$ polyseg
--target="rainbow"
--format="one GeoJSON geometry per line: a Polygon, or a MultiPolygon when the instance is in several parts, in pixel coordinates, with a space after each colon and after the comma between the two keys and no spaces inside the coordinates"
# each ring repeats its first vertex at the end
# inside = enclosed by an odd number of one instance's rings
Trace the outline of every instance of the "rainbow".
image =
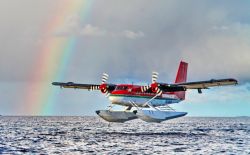
{"type": "Polygon", "coordinates": [[[43,34],[46,34],[46,39],[39,48],[37,57],[32,70],[31,71],[31,80],[30,85],[27,89],[27,93],[25,101],[26,106],[23,108],[21,113],[25,113],[29,115],[53,115],[53,107],[56,101],[56,91],[59,90],[52,87],[51,82],[56,80],[61,81],[64,77],[65,70],[75,49],[77,42],[77,36],[61,37],[57,37],[53,34],[64,24],[65,18],[71,15],[78,14],[82,23],[87,19],[90,12],[93,1],[89,0],[62,0],[58,5],[55,13],[51,16],[51,20],[45,25],[43,34]]]}

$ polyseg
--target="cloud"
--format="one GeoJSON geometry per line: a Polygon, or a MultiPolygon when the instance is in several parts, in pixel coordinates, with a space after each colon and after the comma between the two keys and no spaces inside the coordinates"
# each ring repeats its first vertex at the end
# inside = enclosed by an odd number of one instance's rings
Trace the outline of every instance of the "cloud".
{"type": "Polygon", "coordinates": [[[73,35],[78,36],[97,37],[110,37],[114,38],[121,37],[129,39],[136,39],[144,37],[145,35],[143,32],[139,31],[136,32],[131,30],[115,31],[109,31],[103,28],[89,24],[88,24],[81,26],[80,20],[80,16],[78,15],[72,15],[68,17],[65,20],[64,24],[60,27],[59,27],[57,31],[55,32],[56,36],[65,37],[71,36],[73,35]]]}
{"type": "Polygon", "coordinates": [[[131,39],[135,39],[139,38],[144,37],[144,33],[140,31],[138,32],[134,32],[129,30],[125,30],[121,35],[127,38],[131,39]]]}
{"type": "Polygon", "coordinates": [[[227,26],[224,25],[220,26],[213,26],[213,28],[211,29],[216,30],[228,30],[230,28],[227,26]]]}
{"type": "Polygon", "coordinates": [[[80,34],[84,36],[103,36],[107,35],[107,31],[106,30],[102,30],[101,28],[93,26],[89,24],[88,24],[84,26],[81,31],[80,34]]]}
{"type": "Polygon", "coordinates": [[[226,34],[235,35],[239,36],[239,34],[242,38],[242,36],[246,36],[250,34],[250,24],[243,23],[237,22],[233,22],[227,25],[216,25],[212,27],[212,31],[213,30],[217,33],[221,32],[222,33],[226,34]]]}

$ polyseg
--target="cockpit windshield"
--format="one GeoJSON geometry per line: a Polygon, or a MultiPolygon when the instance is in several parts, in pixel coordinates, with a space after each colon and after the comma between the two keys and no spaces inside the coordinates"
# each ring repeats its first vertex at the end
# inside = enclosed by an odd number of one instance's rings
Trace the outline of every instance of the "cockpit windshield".
{"type": "Polygon", "coordinates": [[[117,86],[115,90],[127,90],[129,88],[126,86],[117,86]]]}

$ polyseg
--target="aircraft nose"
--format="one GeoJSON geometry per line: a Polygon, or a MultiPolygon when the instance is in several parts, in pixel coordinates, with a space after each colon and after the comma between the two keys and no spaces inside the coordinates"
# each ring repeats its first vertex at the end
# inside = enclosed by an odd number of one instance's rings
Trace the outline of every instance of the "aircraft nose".
{"type": "Polygon", "coordinates": [[[100,112],[100,110],[97,110],[96,113],[98,116],[100,112]]]}

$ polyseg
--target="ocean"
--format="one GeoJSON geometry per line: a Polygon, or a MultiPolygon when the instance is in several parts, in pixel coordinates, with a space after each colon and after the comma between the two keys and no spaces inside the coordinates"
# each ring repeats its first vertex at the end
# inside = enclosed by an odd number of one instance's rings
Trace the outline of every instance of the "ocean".
{"type": "Polygon", "coordinates": [[[140,120],[135,120],[124,123],[108,123],[98,117],[76,117],[64,116],[60,117],[18,116],[0,116],[0,154],[186,154],[238,154],[242,155],[246,154],[250,155],[250,118],[244,117],[227,118],[197,117],[187,117],[179,118],[159,123],[147,123],[140,120]]]}

